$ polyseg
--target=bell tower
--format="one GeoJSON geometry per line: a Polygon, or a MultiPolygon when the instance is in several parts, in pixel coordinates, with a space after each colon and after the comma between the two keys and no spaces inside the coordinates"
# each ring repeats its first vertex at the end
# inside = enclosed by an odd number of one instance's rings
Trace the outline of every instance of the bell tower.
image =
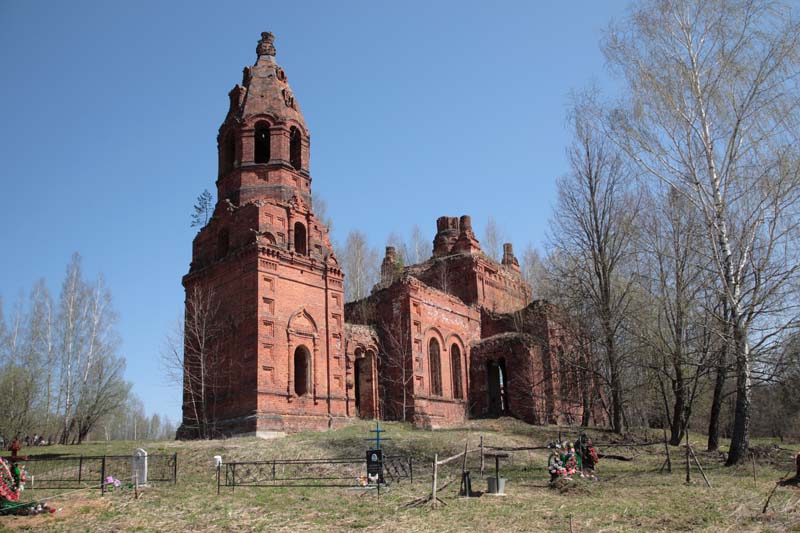
{"type": "Polygon", "coordinates": [[[199,293],[206,295],[213,310],[210,362],[204,367],[214,369],[201,399],[192,386],[201,383],[186,351],[182,436],[192,437],[194,433],[255,434],[330,427],[346,416],[345,361],[343,353],[343,277],[330,242],[327,227],[315,216],[311,200],[310,135],[285,71],[277,62],[273,33],[263,32],[258,43],[256,64],[244,68],[242,81],[229,92],[229,109],[218,133],[217,203],[211,221],[195,236],[190,271],[184,278],[187,324],[195,306],[191,300],[199,293]]]}
{"type": "Polygon", "coordinates": [[[230,200],[234,204],[258,199],[288,201],[294,196],[302,197],[308,204],[310,197],[311,178],[309,172],[310,135],[284,69],[277,63],[273,33],[263,32],[257,47],[257,59],[255,64],[244,68],[242,81],[229,92],[229,110],[218,132],[218,198],[230,200]]]}

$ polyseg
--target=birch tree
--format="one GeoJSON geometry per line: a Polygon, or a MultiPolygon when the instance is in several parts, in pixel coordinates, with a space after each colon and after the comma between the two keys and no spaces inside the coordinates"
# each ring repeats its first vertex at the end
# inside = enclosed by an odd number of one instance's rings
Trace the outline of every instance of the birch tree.
{"type": "Polygon", "coordinates": [[[651,0],[640,4],[622,24],[612,28],[604,47],[607,58],[626,83],[625,103],[611,114],[611,135],[646,175],[667,183],[692,203],[701,214],[705,229],[702,252],[709,258],[726,315],[724,339],[735,366],[736,398],[732,440],[727,465],[735,464],[745,458],[749,445],[752,379],[754,366],[754,341],[762,348],[779,337],[781,330],[796,317],[795,300],[785,293],[798,272],[797,241],[799,178],[797,157],[800,56],[800,28],[795,11],[769,0],[651,0]]]}

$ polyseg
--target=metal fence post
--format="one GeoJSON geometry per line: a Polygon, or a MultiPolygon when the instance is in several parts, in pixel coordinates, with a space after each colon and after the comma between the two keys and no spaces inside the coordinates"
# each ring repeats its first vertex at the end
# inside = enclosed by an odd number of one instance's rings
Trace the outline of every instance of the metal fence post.
{"type": "Polygon", "coordinates": [[[217,469],[216,475],[217,473],[217,493],[219,496],[220,492],[220,481],[221,469],[222,465],[221,464],[217,466],[216,471],[217,469]]]}
{"type": "Polygon", "coordinates": [[[410,479],[410,483],[414,484],[413,483],[413,456],[410,456],[409,459],[409,467],[410,479]]]}
{"type": "Polygon", "coordinates": [[[106,461],[106,457],[102,455],[101,466],[101,481],[100,479],[101,487],[101,495],[104,495],[105,491],[105,481],[106,461]]]}
{"type": "Polygon", "coordinates": [[[231,484],[232,488],[232,492],[235,492],[235,485],[236,487],[235,478],[235,472],[236,462],[232,463],[232,482],[231,484]]]}
{"type": "Polygon", "coordinates": [[[178,455],[176,451],[174,455],[173,472],[173,484],[177,484],[177,457],[178,455]]]}
{"type": "Polygon", "coordinates": [[[83,459],[83,455],[81,455],[79,459],[78,481],[79,486],[82,480],[82,469],[83,459]]]}

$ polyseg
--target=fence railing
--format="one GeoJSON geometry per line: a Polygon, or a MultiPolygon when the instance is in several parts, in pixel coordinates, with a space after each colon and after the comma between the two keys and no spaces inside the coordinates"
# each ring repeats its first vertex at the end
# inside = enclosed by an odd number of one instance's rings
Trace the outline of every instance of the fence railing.
{"type": "MultiPolygon", "coordinates": [[[[290,487],[355,487],[363,484],[366,477],[366,460],[362,457],[358,458],[285,459],[278,459],[262,461],[238,462],[239,461],[221,463],[217,470],[218,494],[221,487],[290,487]]],[[[383,456],[384,480],[388,483],[399,483],[403,478],[413,482],[413,458],[402,456],[383,456]]]]}
{"type": "MultiPolygon", "coordinates": [[[[105,479],[110,476],[124,482],[137,481],[134,477],[133,455],[77,456],[38,456],[32,455],[24,462],[27,480],[27,489],[66,489],[92,487],[97,487],[105,491],[105,479]]],[[[147,454],[147,482],[177,482],[177,453],[173,454],[147,454]]],[[[145,480],[138,480],[139,484],[145,480]]]]}

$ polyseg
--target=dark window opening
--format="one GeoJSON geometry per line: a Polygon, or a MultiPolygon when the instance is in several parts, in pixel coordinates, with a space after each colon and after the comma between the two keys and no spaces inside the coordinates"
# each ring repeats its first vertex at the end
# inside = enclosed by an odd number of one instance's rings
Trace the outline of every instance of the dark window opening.
{"type": "Polygon", "coordinates": [[[290,128],[290,163],[295,170],[300,170],[302,167],[302,145],[300,131],[295,127],[290,128]]]}
{"type": "Polygon", "coordinates": [[[265,123],[259,123],[256,127],[254,141],[254,163],[268,163],[270,159],[270,134],[269,125],[265,123]]]}
{"type": "Polygon", "coordinates": [[[294,249],[296,253],[302,255],[306,255],[307,251],[306,228],[302,223],[298,222],[294,224],[294,249]]]}
{"type": "Polygon", "coordinates": [[[295,350],[294,357],[294,387],[296,395],[302,396],[308,393],[310,389],[310,355],[308,351],[304,346],[300,346],[295,350]]]}
{"type": "Polygon", "coordinates": [[[458,399],[463,399],[462,375],[461,360],[460,348],[455,343],[451,347],[451,368],[452,376],[453,398],[458,399]]]}
{"type": "Polygon", "coordinates": [[[361,362],[358,358],[360,354],[358,350],[356,352],[356,357],[354,367],[354,395],[356,413],[360,415],[361,405],[361,362]]]}
{"type": "Polygon", "coordinates": [[[499,361],[491,361],[487,362],[488,391],[488,411],[490,415],[496,416],[500,416],[506,413],[508,409],[506,394],[508,385],[506,378],[505,365],[504,358],[499,361]]]}
{"type": "Polygon", "coordinates": [[[222,175],[226,174],[232,170],[234,166],[236,146],[235,145],[235,140],[233,134],[228,134],[223,141],[222,145],[220,146],[219,161],[220,174],[222,175]]]}
{"type": "Polygon", "coordinates": [[[430,373],[431,387],[431,395],[442,396],[441,364],[439,345],[437,339],[431,339],[429,346],[430,373]]]}

